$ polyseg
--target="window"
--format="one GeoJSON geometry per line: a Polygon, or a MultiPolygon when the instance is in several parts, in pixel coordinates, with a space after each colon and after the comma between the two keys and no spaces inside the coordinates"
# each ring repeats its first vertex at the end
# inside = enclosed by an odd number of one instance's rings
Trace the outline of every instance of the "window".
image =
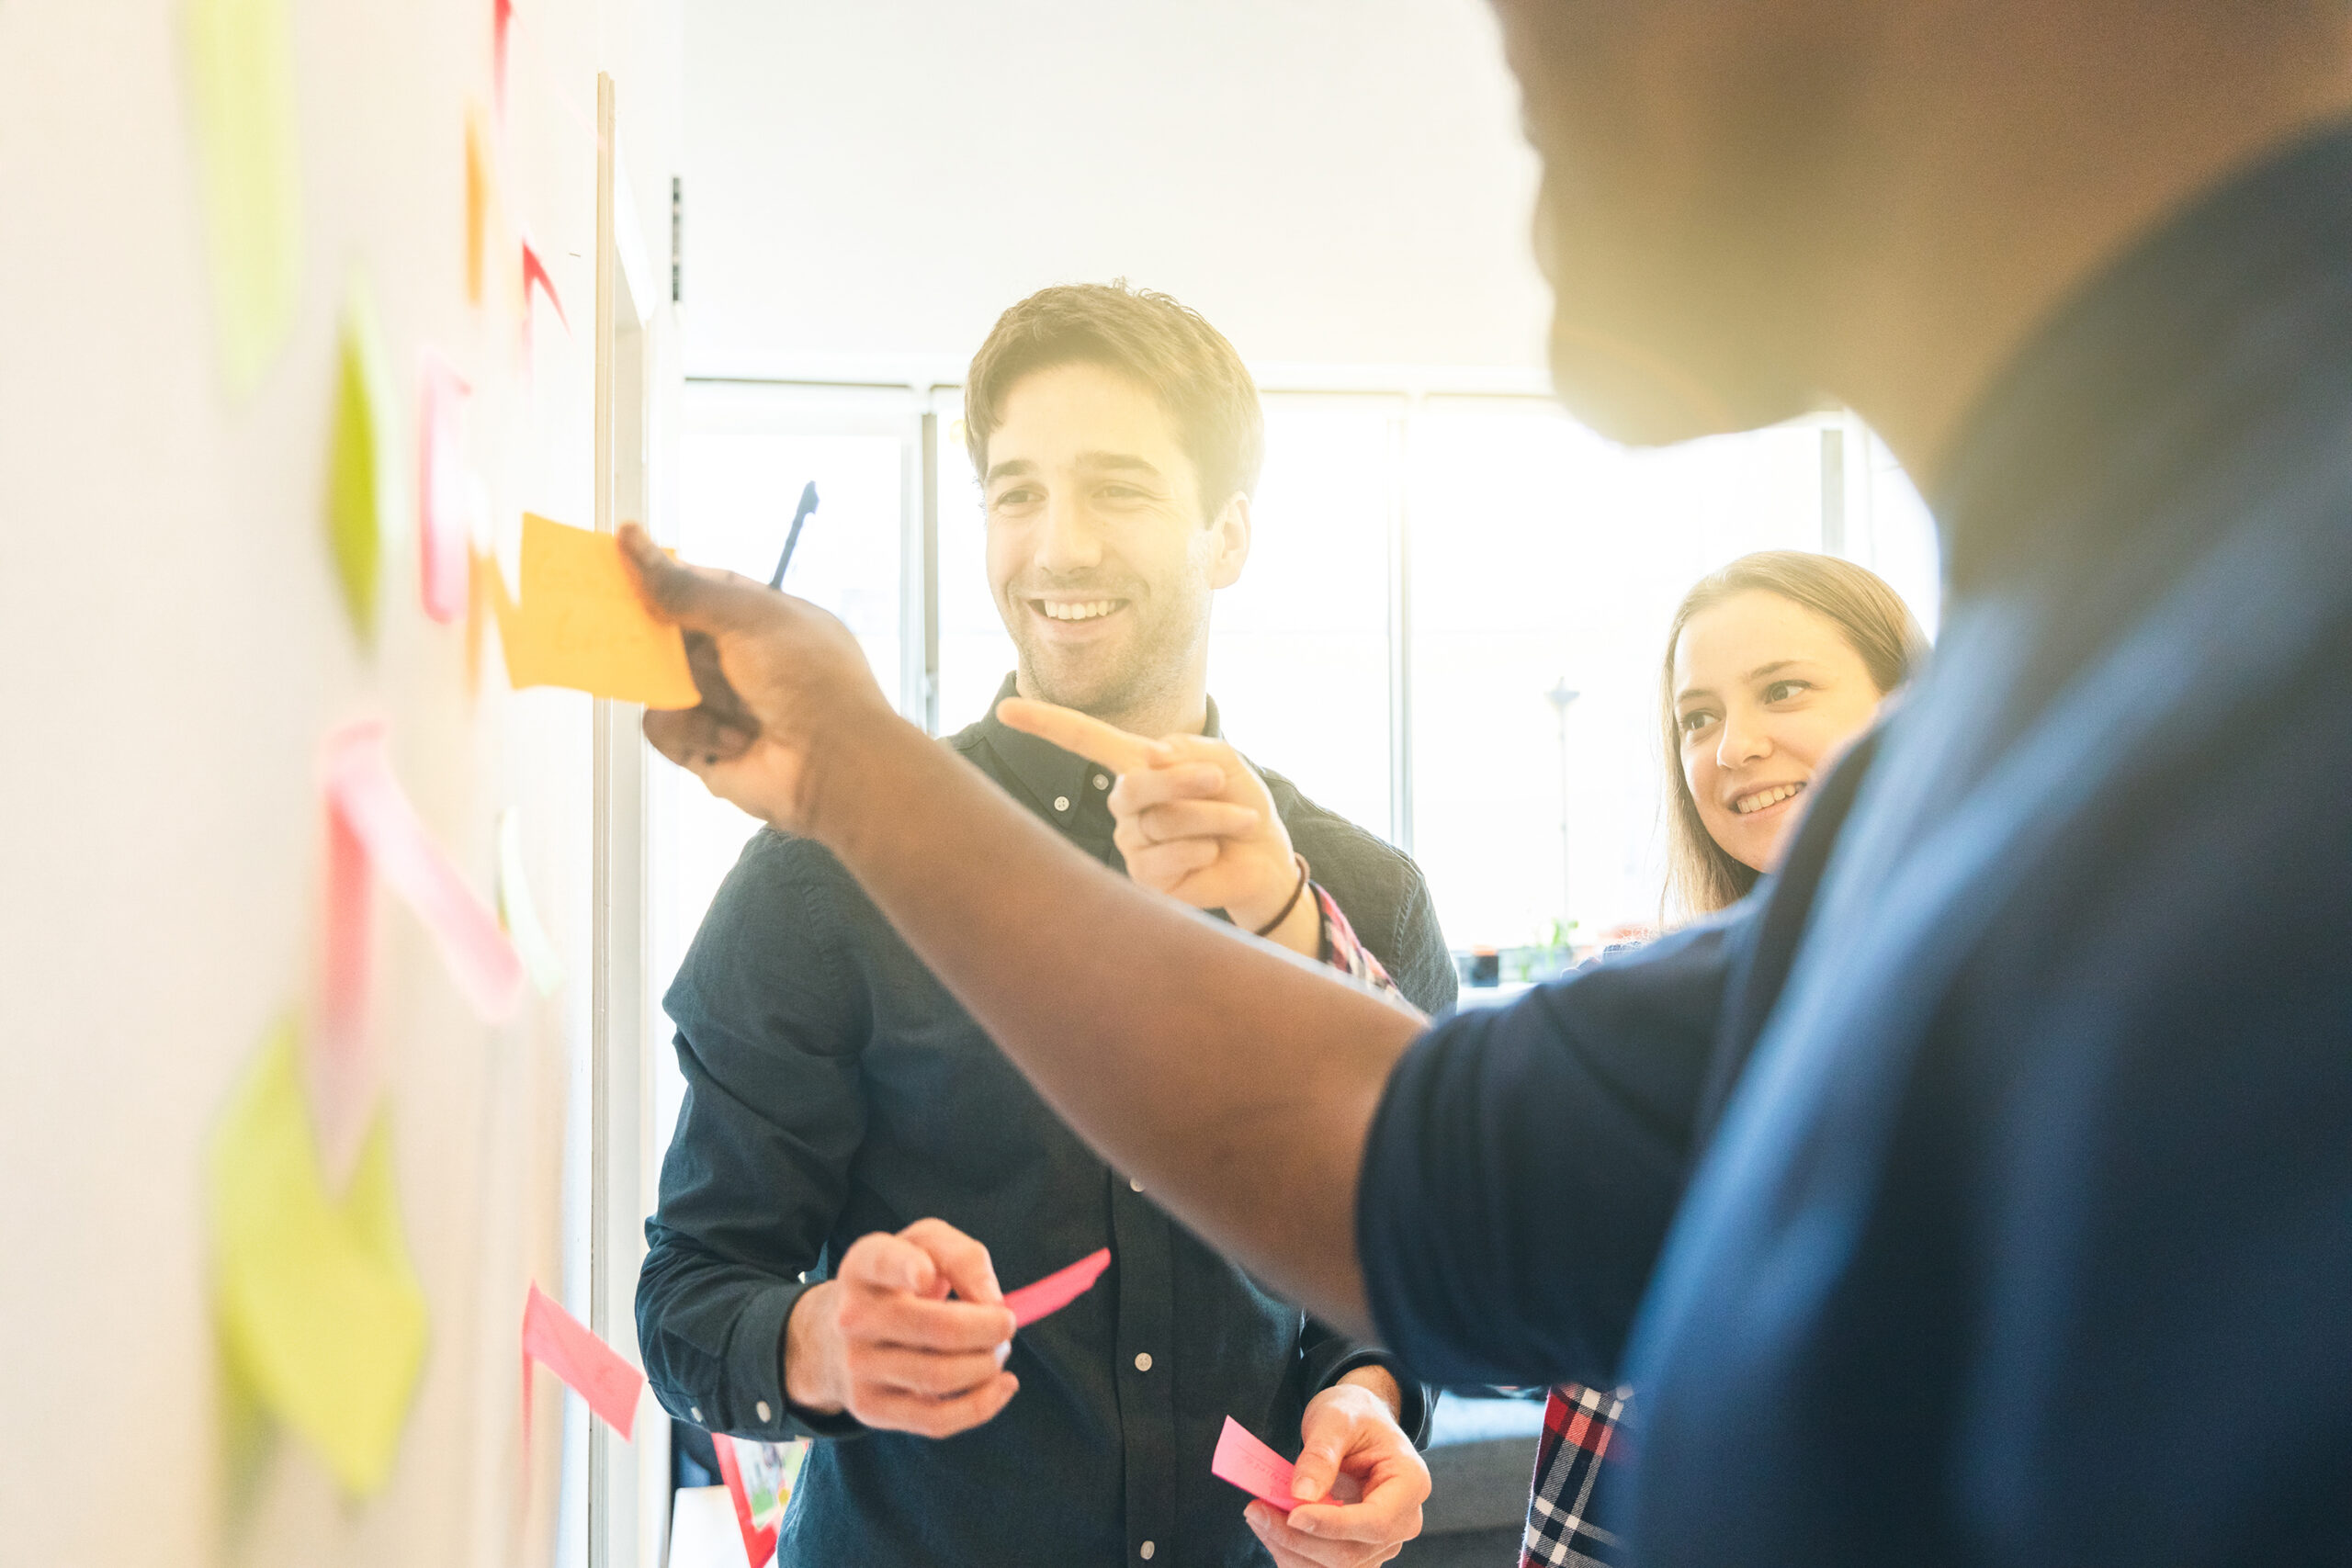
{"type": "MultiPolygon", "coordinates": [[[[1665,778],[1655,713],[1661,638],[1676,601],[1698,576],[1755,548],[1824,548],[1825,538],[1889,578],[1933,630],[1938,563],[1928,514],[1883,446],[1850,418],[1830,417],[1654,452],[1613,447],[1540,397],[1275,393],[1265,394],[1268,458],[1253,506],[1253,554],[1241,581],[1217,597],[1210,683],[1234,743],[1327,806],[1416,855],[1454,948],[1538,946],[1567,920],[1579,945],[1658,915],[1665,778]]],[[[980,717],[1015,658],[986,582],[983,508],[964,445],[956,391],[700,384],[691,387],[682,462],[684,555],[766,579],[802,483],[814,478],[823,499],[792,565],[789,587],[843,616],[910,717],[927,716],[926,616],[937,617],[936,725],[948,733],[980,717]],[[936,601],[925,604],[925,539],[936,556],[936,601]],[[926,428],[936,514],[923,517],[926,428]]],[[[665,981],[752,824],[669,774],[666,854],[657,864],[657,978],[665,981]]]]}

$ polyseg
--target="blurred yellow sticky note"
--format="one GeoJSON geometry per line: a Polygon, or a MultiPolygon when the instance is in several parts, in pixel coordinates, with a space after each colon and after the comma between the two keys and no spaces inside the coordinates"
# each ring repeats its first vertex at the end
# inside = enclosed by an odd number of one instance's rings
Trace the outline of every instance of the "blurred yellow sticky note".
{"type": "Polygon", "coordinates": [[[614,537],[526,513],[523,519],[519,604],[500,595],[498,620],[510,683],[516,688],[553,684],[655,708],[691,708],[701,701],[688,667],[683,637],[677,627],[656,620],[644,605],[614,537]]]}
{"type": "Polygon", "coordinates": [[[424,1359],[427,1314],[400,1223],[387,1124],[380,1116],[367,1136],[348,1191],[338,1200],[324,1186],[307,1114],[294,1028],[276,1028],[236,1090],[211,1142],[208,1175],[208,1206],[215,1252],[216,1312],[229,1369],[263,1406],[318,1450],[346,1494],[358,1498],[378,1491],[389,1475],[424,1359]]]}
{"type": "Polygon", "coordinates": [[[237,395],[250,390],[288,337],[299,305],[303,256],[293,62],[288,0],[189,0],[185,17],[185,46],[207,219],[215,305],[226,380],[237,395]]]}
{"type": "Polygon", "coordinates": [[[391,385],[370,296],[356,278],[346,301],[339,338],[328,474],[327,519],[330,547],[348,611],[363,642],[372,642],[376,625],[382,560],[405,515],[391,385]]]}

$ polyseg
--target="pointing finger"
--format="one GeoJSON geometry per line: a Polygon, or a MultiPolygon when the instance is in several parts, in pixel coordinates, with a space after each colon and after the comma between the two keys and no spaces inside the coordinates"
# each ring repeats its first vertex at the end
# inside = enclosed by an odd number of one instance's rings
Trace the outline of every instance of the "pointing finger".
{"type": "Polygon", "coordinates": [[[1122,774],[1156,766],[1169,759],[1169,750],[1161,743],[1140,738],[1076,710],[1013,696],[998,704],[998,717],[1011,728],[1027,732],[1122,774]]]}

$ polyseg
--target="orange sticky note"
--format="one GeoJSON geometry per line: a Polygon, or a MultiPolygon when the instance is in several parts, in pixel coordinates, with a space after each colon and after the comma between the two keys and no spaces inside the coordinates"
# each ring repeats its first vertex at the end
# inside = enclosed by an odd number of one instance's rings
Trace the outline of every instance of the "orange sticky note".
{"type": "Polygon", "coordinates": [[[498,620],[510,683],[517,689],[541,685],[562,686],[654,708],[691,708],[701,701],[687,663],[683,636],[677,627],[656,620],[645,607],[614,537],[526,513],[523,520],[520,603],[508,602],[499,589],[498,620]]]}
{"type": "Polygon", "coordinates": [[[469,103],[465,126],[466,274],[468,299],[478,306],[483,302],[492,199],[492,141],[484,115],[478,106],[469,103]]]}

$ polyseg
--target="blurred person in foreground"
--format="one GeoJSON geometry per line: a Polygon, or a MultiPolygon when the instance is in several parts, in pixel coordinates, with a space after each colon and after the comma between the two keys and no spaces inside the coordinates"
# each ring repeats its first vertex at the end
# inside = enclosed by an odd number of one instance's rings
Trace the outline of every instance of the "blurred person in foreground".
{"type": "MultiPolygon", "coordinates": [[[[1686,916],[1706,917],[1733,906],[1780,863],[1816,780],[1924,665],[1928,641],[1898,593],[1871,570],[1832,556],[1796,551],[1761,551],[1740,558],[1694,583],[1670,616],[1659,676],[1659,716],[1668,782],[1668,896],[1686,916]]],[[[1607,1509],[1609,1480],[1629,1448],[1618,1439],[1633,1391],[1566,1382],[1547,1389],[1522,1545],[1522,1568],[1568,1562],[1621,1562],[1622,1551],[1600,1517],[1607,1509]]],[[[1121,842],[1153,843],[1159,852],[1213,863],[1236,830],[1220,821],[1188,816],[1192,802],[1216,791],[1185,767],[1143,764],[1123,773],[1109,800],[1121,842]]],[[[1145,738],[1115,733],[1089,716],[1018,707],[1012,716],[1072,737],[1078,747],[1114,757],[1143,750],[1145,738]]],[[[1690,974],[1702,1006],[1714,1000],[1720,950],[1702,946],[1702,965],[1657,965],[1643,972],[1649,986],[1669,986],[1690,974]]],[[[1605,1013],[1587,1013],[1585,1027],[1605,1027],[1605,1013]]],[[[1637,944],[1610,950],[1611,961],[1639,949],[1637,944]]]]}
{"type": "Polygon", "coordinates": [[[628,536],[647,592],[703,649],[704,705],[647,719],[653,742],[729,798],[826,844],[1069,1123],[1202,1233],[1336,1324],[1374,1334],[1436,1382],[1634,1383],[1643,1423],[1608,1523],[1641,1562],[1758,1564],[2352,1562],[2352,1345],[2340,1311],[2352,1284],[2352,9],[2331,0],[1938,0],[1617,5],[1498,0],[1544,176],[1536,244],[1555,289],[1554,378],[1570,407],[1620,438],[1668,442],[1846,402],[1874,424],[1923,485],[1941,534],[1945,615],[1933,670],[1820,782],[1780,867],[1729,912],[1504,1008],[1419,1026],[1378,998],[1176,909],[1073,852],[893,716],[839,624],[783,595],[670,563],[628,536]],[[1713,963],[1715,986],[1647,986],[1656,966],[1713,963]]]}
{"type": "MultiPolygon", "coordinates": [[[[1349,1565],[1384,1561],[1419,1529],[1430,1395],[1389,1356],[1305,1316],[1172,1222],[1140,1181],[1103,1165],[1055,1117],[817,840],[768,830],[752,838],[712,905],[666,999],[688,1089],[666,1164],[639,1291],[639,1339],[656,1392],[681,1419],[741,1437],[816,1438],[779,1540],[782,1563],[1135,1562],[1349,1565]],[[1283,1516],[1208,1473],[1227,1416],[1281,1447],[1380,1456],[1302,1515],[1324,1532],[1311,1556],[1283,1516]],[[1094,1290],[1015,1337],[999,1293],[1106,1247],[1114,1261],[1094,1290]]],[[[988,715],[939,748],[992,781],[992,798],[1109,869],[1432,1012],[1453,1001],[1455,974],[1421,877],[1409,859],[1247,762],[1223,739],[1206,681],[1212,599],[1245,569],[1264,434],[1258,393],[1231,344],[1166,295],[1070,285],[1044,290],[1007,310],[974,358],[966,387],[970,452],[983,493],[989,583],[1019,657],[1000,695],[1041,698],[1170,738],[1193,769],[1241,795],[1192,806],[1186,825],[1223,833],[1216,848],[1114,837],[1107,771],[988,715]]],[[[1096,962],[1083,943],[1064,953],[1066,967],[1096,962]]]]}

